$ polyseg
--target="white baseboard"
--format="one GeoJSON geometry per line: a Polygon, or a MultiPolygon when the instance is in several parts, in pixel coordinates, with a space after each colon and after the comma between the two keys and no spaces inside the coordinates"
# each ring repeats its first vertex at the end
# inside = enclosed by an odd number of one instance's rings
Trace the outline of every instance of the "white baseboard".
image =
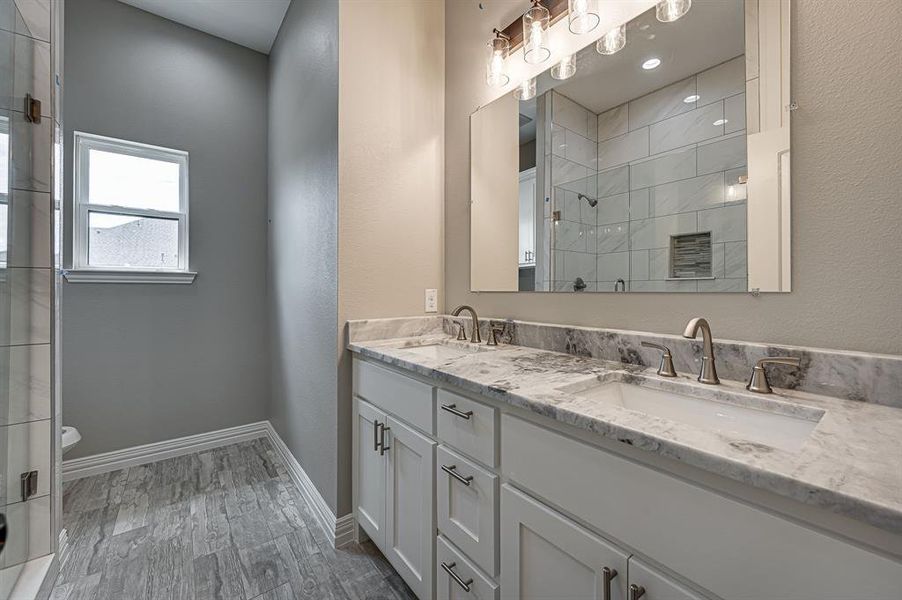
{"type": "Polygon", "coordinates": [[[336,517],[312,481],[284,442],[269,422],[267,422],[267,433],[270,440],[282,459],[293,481],[311,508],[319,524],[334,547],[339,548],[354,541],[355,520],[352,513],[336,519],[336,517]]]}
{"type": "Polygon", "coordinates": [[[293,481],[311,508],[317,521],[335,547],[340,547],[354,541],[355,523],[353,513],[337,518],[300,464],[268,421],[263,421],[249,424],[100,454],[63,461],[63,481],[68,481],[210,449],[261,437],[267,437],[282,459],[293,481]]]}
{"type": "Polygon", "coordinates": [[[90,456],[63,461],[62,481],[68,481],[130,467],[158,461],[261,437],[268,437],[268,429],[272,428],[266,420],[249,424],[138,446],[90,456]]]}

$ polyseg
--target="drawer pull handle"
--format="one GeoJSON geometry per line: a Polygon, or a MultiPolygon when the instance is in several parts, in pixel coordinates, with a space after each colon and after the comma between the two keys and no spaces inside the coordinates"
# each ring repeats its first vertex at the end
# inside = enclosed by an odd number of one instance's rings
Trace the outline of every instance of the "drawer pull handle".
{"type": "Polygon", "coordinates": [[[602,570],[603,575],[604,593],[604,600],[611,600],[611,582],[617,575],[617,571],[614,569],[605,566],[602,570]]]}
{"type": "Polygon", "coordinates": [[[456,562],[446,563],[441,561],[441,566],[446,573],[466,592],[470,592],[473,581],[472,578],[465,581],[461,579],[459,575],[455,573],[453,569],[456,565],[456,562]]]}
{"type": "Polygon", "coordinates": [[[390,446],[386,446],[385,441],[385,432],[390,430],[390,428],[385,426],[385,423],[379,423],[378,427],[379,429],[379,450],[380,456],[384,455],[386,451],[390,449],[390,446]]]}
{"type": "Polygon", "coordinates": [[[456,465],[442,465],[441,469],[452,477],[456,479],[465,485],[470,486],[474,476],[463,476],[459,474],[456,470],[456,465]]]}
{"type": "Polygon", "coordinates": [[[645,588],[641,586],[634,584],[629,585],[629,600],[637,600],[642,597],[645,593],[645,588]]]}
{"type": "Polygon", "coordinates": [[[469,420],[473,414],[473,411],[461,411],[456,408],[456,404],[441,404],[440,408],[454,415],[464,419],[469,420]]]}
{"type": "Polygon", "coordinates": [[[373,424],[374,446],[374,452],[379,451],[380,447],[379,438],[379,430],[380,424],[378,420],[374,418],[373,424]]]}

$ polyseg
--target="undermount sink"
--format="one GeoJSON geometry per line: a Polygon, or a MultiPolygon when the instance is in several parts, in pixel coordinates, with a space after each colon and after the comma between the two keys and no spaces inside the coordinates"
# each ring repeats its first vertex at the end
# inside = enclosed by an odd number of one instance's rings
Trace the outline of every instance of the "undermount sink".
{"type": "Polygon", "coordinates": [[[800,449],[816,426],[823,412],[805,407],[796,407],[793,414],[788,414],[786,405],[769,400],[757,400],[757,405],[752,407],[724,401],[701,398],[653,388],[615,381],[594,383],[584,389],[570,391],[575,395],[632,411],[668,420],[708,431],[714,431],[744,440],[788,451],[796,451],[800,449]]]}
{"type": "Polygon", "coordinates": [[[475,344],[471,347],[460,345],[452,345],[441,343],[408,347],[400,349],[406,353],[413,354],[421,358],[432,360],[449,360],[473,354],[482,351],[481,347],[475,344]]]}

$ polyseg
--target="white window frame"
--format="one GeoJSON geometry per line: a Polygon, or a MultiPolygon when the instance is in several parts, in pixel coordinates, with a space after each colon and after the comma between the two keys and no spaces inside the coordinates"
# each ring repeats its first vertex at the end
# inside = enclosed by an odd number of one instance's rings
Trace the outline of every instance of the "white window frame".
{"type": "Polygon", "coordinates": [[[134,283],[192,283],[196,274],[189,270],[189,152],[81,132],[74,132],[74,169],[72,269],[65,273],[67,280],[73,282],[107,283],[111,282],[134,283]],[[179,164],[179,211],[175,212],[89,203],[89,154],[92,149],[179,164]],[[178,266],[170,268],[128,267],[98,267],[89,264],[89,214],[91,210],[98,212],[178,220],[178,266]]]}

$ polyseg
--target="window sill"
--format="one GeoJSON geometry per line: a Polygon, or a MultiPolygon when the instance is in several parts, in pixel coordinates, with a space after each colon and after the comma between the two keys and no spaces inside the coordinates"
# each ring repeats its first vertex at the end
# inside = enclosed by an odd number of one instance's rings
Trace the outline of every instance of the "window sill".
{"type": "Polygon", "coordinates": [[[124,283],[147,284],[192,284],[197,274],[196,272],[184,271],[142,271],[136,270],[126,271],[81,269],[83,270],[66,270],[62,272],[68,283],[124,283]]]}

